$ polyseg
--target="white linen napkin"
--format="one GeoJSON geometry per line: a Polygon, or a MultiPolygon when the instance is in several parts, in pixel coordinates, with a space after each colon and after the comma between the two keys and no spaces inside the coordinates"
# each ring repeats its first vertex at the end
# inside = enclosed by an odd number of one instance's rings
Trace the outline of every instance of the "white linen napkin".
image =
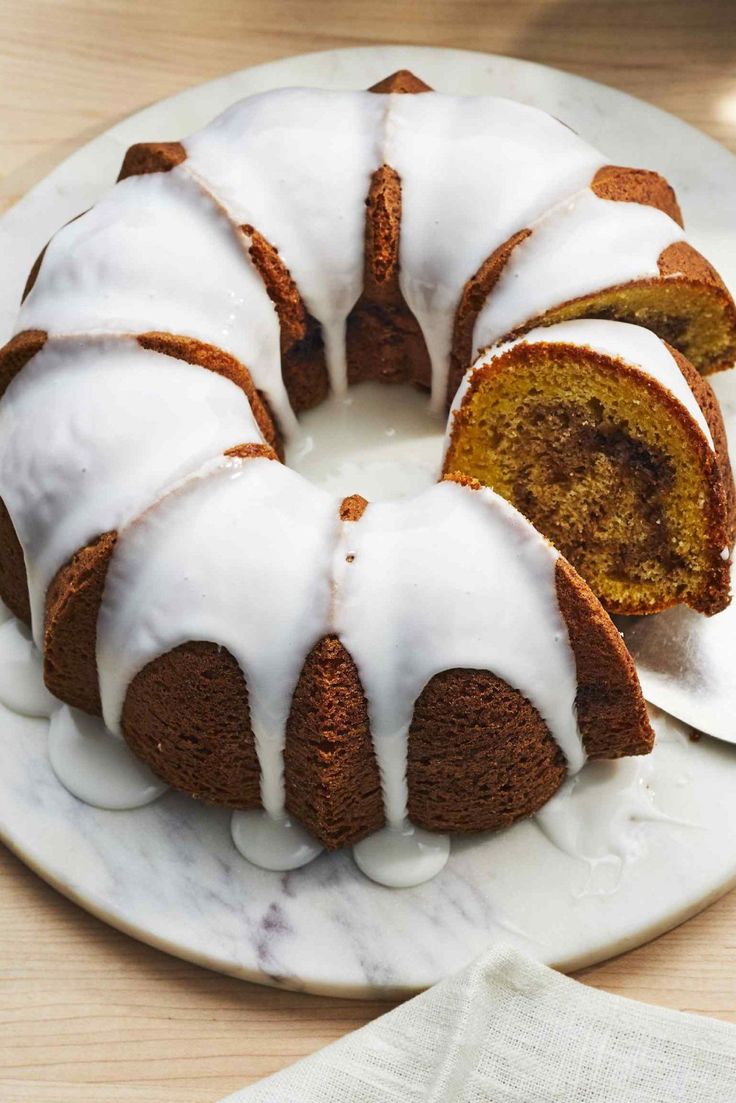
{"type": "Polygon", "coordinates": [[[736,1027],[715,1020],[646,1005],[592,989],[543,966],[514,949],[504,946],[492,949],[459,973],[355,1032],[277,1074],[229,1097],[221,1103],[485,1103],[736,1103],[736,1027]]]}

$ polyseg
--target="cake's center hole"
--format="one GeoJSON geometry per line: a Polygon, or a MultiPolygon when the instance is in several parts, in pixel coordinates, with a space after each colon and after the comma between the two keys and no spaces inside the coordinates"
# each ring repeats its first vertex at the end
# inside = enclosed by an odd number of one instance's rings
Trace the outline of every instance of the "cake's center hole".
{"type": "Polygon", "coordinates": [[[371,501],[403,498],[420,492],[438,479],[442,461],[445,420],[430,412],[428,394],[406,385],[393,385],[368,382],[351,387],[346,397],[331,396],[317,408],[300,417],[301,434],[286,447],[286,463],[316,484],[339,496],[360,494],[371,501]]]}

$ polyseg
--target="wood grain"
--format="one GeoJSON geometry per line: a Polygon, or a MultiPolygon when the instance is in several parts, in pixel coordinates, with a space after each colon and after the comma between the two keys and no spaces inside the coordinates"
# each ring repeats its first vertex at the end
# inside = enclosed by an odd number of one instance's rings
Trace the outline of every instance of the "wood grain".
{"type": "MultiPolygon", "coordinates": [[[[736,151],[736,5],[730,0],[593,0],[570,2],[459,0],[455,2],[384,0],[343,3],[333,0],[65,0],[3,0],[0,42],[0,209],[8,206],[70,151],[123,116],[159,98],[231,70],[292,54],[338,46],[388,42],[461,47],[503,53],[551,64],[614,85],[680,115],[736,151]]],[[[0,1100],[8,1103],[204,1103],[274,1071],[368,1021],[390,1005],[300,996],[248,985],[169,958],[104,926],[50,890],[6,851],[0,852],[0,1100]]],[[[700,916],[648,946],[586,972],[580,979],[597,987],[650,1002],[736,1020],[736,894],[732,894],[700,916]]]]}

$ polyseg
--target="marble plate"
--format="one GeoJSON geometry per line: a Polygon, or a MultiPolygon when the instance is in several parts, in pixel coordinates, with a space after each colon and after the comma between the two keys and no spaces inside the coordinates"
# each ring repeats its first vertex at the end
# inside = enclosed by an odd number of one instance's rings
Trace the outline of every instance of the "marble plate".
{"type": "MultiPolygon", "coordinates": [[[[152,805],[130,812],[101,811],[76,800],[56,781],[47,756],[47,723],[0,708],[0,837],[31,867],[60,891],[109,923],[164,950],[218,970],[255,981],[338,995],[397,995],[417,990],[458,969],[494,940],[509,940],[562,969],[581,967],[641,943],[699,910],[736,883],[736,748],[705,738],[694,742],[681,725],[657,714],[658,745],[650,759],[588,765],[579,782],[565,788],[540,817],[496,835],[454,842],[450,863],[434,881],[410,890],[386,890],[360,876],[348,853],[322,857],[302,870],[280,876],[260,871],[240,858],[230,840],[229,815],[169,792],[152,805]]],[[[94,202],[114,179],[125,149],[133,141],[174,138],[196,128],[241,95],[290,83],[361,88],[398,68],[409,67],[441,91],[498,94],[539,105],[566,121],[619,162],[657,168],[676,186],[692,238],[736,287],[736,254],[731,227],[736,227],[736,159],[710,139],[670,116],[614,90],[531,63],[467,52],[400,47],[343,50],[288,59],[230,75],[163,101],[124,121],[71,156],[0,220],[0,340],[6,339],[29,265],[55,228],[94,202]]],[[[724,396],[734,381],[716,381],[724,396]]]]}

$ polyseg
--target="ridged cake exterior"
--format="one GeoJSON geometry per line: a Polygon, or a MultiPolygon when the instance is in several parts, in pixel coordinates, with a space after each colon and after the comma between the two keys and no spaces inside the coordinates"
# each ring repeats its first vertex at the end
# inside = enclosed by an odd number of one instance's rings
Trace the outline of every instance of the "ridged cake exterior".
{"type": "Polygon", "coordinates": [[[0,353],[2,456],[0,467],[0,593],[17,616],[31,621],[51,690],[64,701],[104,716],[154,770],[178,788],[214,803],[292,813],[329,847],[342,846],[404,816],[431,830],[477,830],[505,826],[543,804],[583,759],[648,752],[652,737],[634,670],[616,631],[584,582],[511,506],[471,480],[451,478],[411,503],[333,502],[281,466],[278,459],[300,411],[362,379],[416,383],[429,390],[438,413],[450,402],[466,369],[486,344],[562,318],[599,316],[639,322],[666,337],[705,373],[730,365],[736,346],[736,310],[721,280],[685,239],[674,193],[657,174],[614,166],[555,119],[512,101],[438,96],[410,74],[398,74],[363,94],[288,89],[250,98],[186,141],[132,147],[113,192],[54,237],[31,274],[15,335],[0,353]],[[210,604],[196,600],[217,577],[217,547],[228,549],[227,525],[210,547],[185,509],[192,496],[243,494],[246,487],[276,512],[292,502],[282,540],[302,539],[299,567],[281,576],[300,587],[289,608],[304,608],[301,636],[259,606],[226,639],[227,601],[247,584],[278,597],[280,584],[265,550],[244,578],[231,558],[210,604]],[[489,604],[472,607],[453,530],[439,536],[451,503],[458,526],[504,561],[514,543],[536,563],[508,593],[480,571],[470,542],[465,555],[489,604]],[[543,639],[535,662],[519,652],[503,677],[500,633],[525,617],[543,639]],[[163,556],[168,523],[182,525],[169,574],[154,587],[145,571],[163,556]],[[404,645],[389,663],[378,623],[368,632],[373,596],[404,645]],[[264,653],[290,659],[278,692],[259,664],[264,653]],[[35,418],[34,395],[49,408],[58,395],[69,419],[35,418]],[[126,395],[105,388],[126,371],[140,383],[126,395]],[[404,598],[414,585],[427,597],[412,613],[404,598]],[[126,600],[148,578],[150,604],[126,600]],[[155,595],[181,609],[181,617],[163,615],[155,595]],[[411,542],[420,521],[426,529],[422,547],[411,542]],[[597,248],[580,250],[581,231],[597,248]],[[135,393],[138,408],[119,417],[135,393]]]}

